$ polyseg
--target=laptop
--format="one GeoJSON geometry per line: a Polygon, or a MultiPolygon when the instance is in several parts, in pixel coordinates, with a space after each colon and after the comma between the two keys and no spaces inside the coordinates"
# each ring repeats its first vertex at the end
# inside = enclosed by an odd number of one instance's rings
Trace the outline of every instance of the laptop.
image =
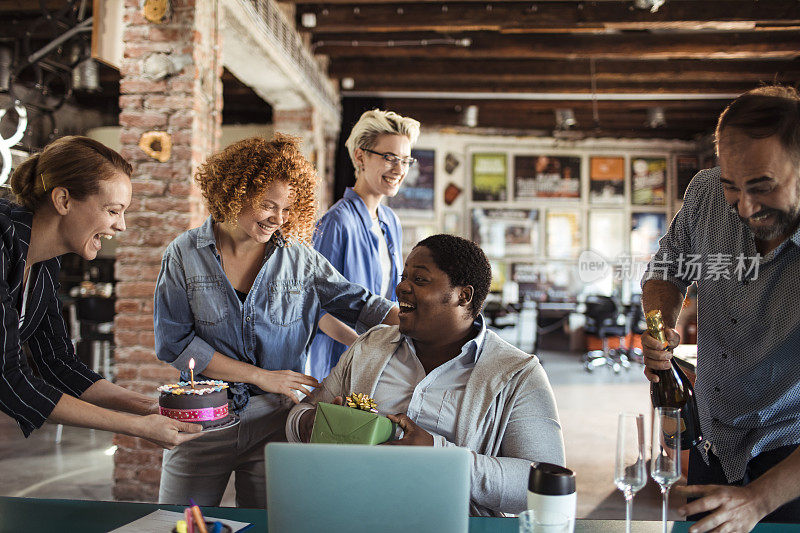
{"type": "Polygon", "coordinates": [[[404,446],[378,446],[323,444],[271,443],[266,446],[266,464],[268,531],[272,533],[348,533],[403,532],[468,533],[471,453],[465,449],[404,446]]]}

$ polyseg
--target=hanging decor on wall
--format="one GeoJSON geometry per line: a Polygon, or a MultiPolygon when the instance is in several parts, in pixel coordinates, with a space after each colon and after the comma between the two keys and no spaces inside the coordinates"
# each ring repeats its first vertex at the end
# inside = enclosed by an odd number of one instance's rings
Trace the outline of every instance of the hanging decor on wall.
{"type": "Polygon", "coordinates": [[[164,22],[169,18],[171,7],[169,0],[145,0],[142,10],[142,14],[150,23],[160,24],[164,22]]]}
{"type": "Polygon", "coordinates": [[[408,216],[423,218],[434,218],[434,189],[435,177],[434,172],[435,150],[412,150],[411,155],[417,160],[416,164],[410,168],[397,195],[386,199],[387,205],[398,212],[401,217],[408,216]]]}
{"type": "Polygon", "coordinates": [[[532,156],[523,155],[514,157],[514,197],[518,200],[536,198],[580,198],[580,173],[581,159],[577,157],[565,157],[544,155],[532,156]]]}
{"type": "Polygon", "coordinates": [[[507,198],[507,159],[505,153],[474,153],[472,156],[472,173],[473,177],[472,196],[472,201],[505,201],[507,198]]]}
{"type": "Polygon", "coordinates": [[[149,131],[142,134],[139,141],[139,148],[150,157],[163,163],[169,160],[171,156],[171,135],[163,131],[149,131]]]}

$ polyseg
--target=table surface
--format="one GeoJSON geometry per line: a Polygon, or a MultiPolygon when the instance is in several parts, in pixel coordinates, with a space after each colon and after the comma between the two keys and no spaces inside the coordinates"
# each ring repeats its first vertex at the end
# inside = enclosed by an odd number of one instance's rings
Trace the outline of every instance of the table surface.
{"type": "MultiPolygon", "coordinates": [[[[159,509],[182,511],[182,507],[165,505],[73,500],[61,500],[0,497],[0,532],[13,532],[60,533],[78,531],[82,533],[105,532],[124,525],[159,509]]],[[[204,514],[210,517],[230,519],[253,524],[249,531],[262,533],[267,531],[267,515],[265,510],[230,508],[203,508],[204,514]]],[[[517,533],[517,520],[513,518],[482,518],[470,517],[469,524],[469,533],[517,533]]],[[[593,520],[581,519],[576,522],[575,533],[610,533],[624,530],[624,520],[593,520]]],[[[760,524],[754,530],[759,533],[800,532],[800,525],[774,524],[760,524]]],[[[634,521],[632,531],[639,533],[657,533],[661,531],[659,521],[634,521]]],[[[672,533],[684,533],[688,531],[689,522],[676,522],[669,525],[672,533]]]]}

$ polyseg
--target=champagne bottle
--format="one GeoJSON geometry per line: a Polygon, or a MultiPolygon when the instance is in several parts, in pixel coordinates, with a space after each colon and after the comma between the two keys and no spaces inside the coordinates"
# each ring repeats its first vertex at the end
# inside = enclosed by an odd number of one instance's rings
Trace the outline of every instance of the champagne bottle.
{"type": "MultiPolygon", "coordinates": [[[[681,450],[687,450],[700,444],[703,440],[696,403],[694,388],[685,374],[672,357],[670,370],[653,370],[654,374],[658,376],[659,381],[650,385],[651,400],[654,407],[671,407],[680,409],[681,425],[681,450]]],[[[667,343],[664,323],[660,310],[652,310],[646,313],[646,323],[651,336],[663,343],[667,343]]],[[[665,437],[669,438],[667,432],[665,427],[665,437]]]]}

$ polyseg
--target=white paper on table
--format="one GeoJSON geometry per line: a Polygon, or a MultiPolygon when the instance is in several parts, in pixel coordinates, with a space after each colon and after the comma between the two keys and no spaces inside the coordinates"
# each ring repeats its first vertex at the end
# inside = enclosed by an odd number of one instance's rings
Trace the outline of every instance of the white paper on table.
{"type": "MultiPolygon", "coordinates": [[[[175,526],[177,521],[184,519],[184,514],[177,512],[160,509],[110,532],[111,533],[160,533],[171,532],[175,526]]],[[[213,520],[229,526],[233,532],[242,531],[252,524],[246,523],[212,517],[213,516],[203,515],[206,520],[213,520]]]]}

